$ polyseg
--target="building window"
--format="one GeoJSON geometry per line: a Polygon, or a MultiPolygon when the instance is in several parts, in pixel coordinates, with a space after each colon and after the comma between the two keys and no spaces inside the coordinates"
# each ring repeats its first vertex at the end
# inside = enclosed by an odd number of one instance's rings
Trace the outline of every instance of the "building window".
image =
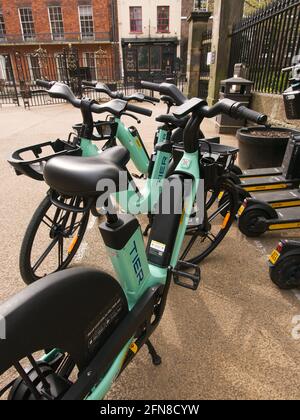
{"type": "Polygon", "coordinates": [[[162,66],[161,47],[159,46],[154,46],[152,47],[151,48],[151,71],[160,71],[162,66]]]}
{"type": "Polygon", "coordinates": [[[41,78],[41,72],[40,65],[38,57],[36,57],[32,55],[28,55],[27,57],[28,63],[28,68],[30,73],[31,79],[32,80],[42,79],[41,78]]]}
{"type": "Polygon", "coordinates": [[[88,6],[79,6],[80,25],[81,29],[81,33],[82,39],[85,39],[89,40],[94,39],[94,27],[93,14],[93,10],[92,6],[86,5],[88,6]]]}
{"type": "Polygon", "coordinates": [[[142,19],[142,7],[130,7],[130,32],[135,33],[141,33],[143,32],[142,19]]]}
{"type": "Polygon", "coordinates": [[[138,48],[138,70],[141,71],[149,71],[150,69],[150,60],[149,62],[150,54],[149,47],[147,46],[142,46],[138,48]]]}
{"type": "Polygon", "coordinates": [[[203,12],[207,12],[208,10],[208,0],[195,0],[195,9],[203,12]]]}
{"type": "Polygon", "coordinates": [[[4,19],[2,10],[0,8],[0,40],[5,40],[6,36],[6,31],[4,19]]]}
{"type": "Polygon", "coordinates": [[[68,82],[68,78],[66,61],[65,56],[62,54],[55,54],[56,63],[57,71],[57,80],[63,82],[67,83],[68,82]]]}
{"type": "Polygon", "coordinates": [[[63,21],[62,10],[60,6],[51,6],[48,8],[49,12],[49,17],[52,35],[53,40],[60,40],[64,39],[64,26],[63,21]]]}
{"type": "Polygon", "coordinates": [[[25,8],[20,8],[19,11],[21,25],[22,29],[23,37],[24,40],[34,40],[35,36],[35,30],[33,18],[32,9],[27,7],[25,8]]]}
{"type": "Polygon", "coordinates": [[[92,80],[97,80],[97,71],[96,58],[95,53],[83,53],[84,65],[87,69],[88,68],[89,75],[88,75],[87,79],[92,80]]]}
{"type": "Polygon", "coordinates": [[[168,33],[170,28],[169,27],[170,20],[169,18],[170,10],[169,6],[158,6],[157,11],[157,17],[158,15],[157,24],[157,31],[160,33],[168,33]]]}

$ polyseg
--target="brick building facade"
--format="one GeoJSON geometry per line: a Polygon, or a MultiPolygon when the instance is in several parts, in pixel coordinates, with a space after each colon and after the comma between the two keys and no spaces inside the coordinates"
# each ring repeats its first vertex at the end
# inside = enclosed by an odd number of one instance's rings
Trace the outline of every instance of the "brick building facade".
{"type": "Polygon", "coordinates": [[[22,72],[31,74],[23,74],[23,78],[36,78],[40,76],[65,80],[65,71],[61,71],[62,63],[62,54],[63,50],[68,56],[71,52],[73,57],[77,56],[77,70],[73,65],[73,72],[76,71],[86,78],[114,80],[119,79],[119,64],[118,23],[116,0],[0,0],[0,79],[10,79],[13,71],[15,78],[19,77],[16,61],[16,55],[26,61],[26,69],[22,72]],[[45,55],[52,57],[52,62],[45,63],[45,55]],[[44,60],[43,75],[40,68],[42,59],[44,60]]]}

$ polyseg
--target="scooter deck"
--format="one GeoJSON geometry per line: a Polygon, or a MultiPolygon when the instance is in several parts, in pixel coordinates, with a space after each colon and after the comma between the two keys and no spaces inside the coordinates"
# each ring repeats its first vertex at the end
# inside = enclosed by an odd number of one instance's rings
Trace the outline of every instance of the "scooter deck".
{"type": "Polygon", "coordinates": [[[277,210],[278,219],[276,220],[269,220],[268,223],[268,231],[290,230],[293,229],[300,229],[300,209],[299,207],[295,207],[293,208],[288,208],[277,210]]]}
{"type": "Polygon", "coordinates": [[[260,177],[243,180],[241,180],[241,186],[245,191],[250,192],[260,191],[283,190],[289,188],[292,186],[299,186],[300,180],[290,180],[286,179],[283,175],[277,175],[279,176],[274,176],[260,177]]]}
{"type": "Polygon", "coordinates": [[[275,192],[271,191],[267,192],[260,192],[252,193],[251,196],[253,199],[265,202],[269,204],[273,208],[282,208],[295,207],[300,206],[300,190],[293,189],[295,190],[280,190],[275,192]]]}
{"type": "Polygon", "coordinates": [[[281,209],[277,211],[279,218],[281,222],[292,221],[298,220],[300,225],[300,209],[298,208],[288,208],[284,209],[281,209]]]}
{"type": "Polygon", "coordinates": [[[244,170],[242,174],[241,176],[240,174],[240,179],[254,178],[261,177],[271,176],[282,175],[283,171],[283,168],[281,167],[277,167],[279,168],[266,168],[254,169],[244,170]]]}

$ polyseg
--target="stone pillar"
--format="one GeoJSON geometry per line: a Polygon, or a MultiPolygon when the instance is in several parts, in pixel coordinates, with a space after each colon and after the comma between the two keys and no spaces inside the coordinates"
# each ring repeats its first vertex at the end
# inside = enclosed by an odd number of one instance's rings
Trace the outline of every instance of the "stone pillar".
{"type": "Polygon", "coordinates": [[[188,57],[187,64],[188,90],[189,97],[197,97],[198,95],[199,84],[200,76],[200,64],[201,44],[202,34],[207,30],[207,26],[211,13],[209,12],[194,12],[188,17],[189,27],[188,57]]]}
{"type": "Polygon", "coordinates": [[[210,72],[210,78],[208,100],[209,105],[216,103],[219,97],[220,81],[227,79],[228,73],[227,75],[230,60],[231,36],[233,25],[242,20],[244,8],[244,0],[215,0],[214,5],[213,37],[212,42],[212,62],[210,72]]]}

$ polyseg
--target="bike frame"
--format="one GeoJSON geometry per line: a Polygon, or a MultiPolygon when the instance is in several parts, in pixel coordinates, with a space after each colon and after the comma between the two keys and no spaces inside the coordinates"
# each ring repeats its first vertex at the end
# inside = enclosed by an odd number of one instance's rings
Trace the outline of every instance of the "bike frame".
{"type": "MultiPolygon", "coordinates": [[[[151,157],[154,161],[153,169],[150,175],[147,179],[145,187],[141,191],[137,191],[136,184],[131,180],[128,190],[116,194],[115,197],[118,203],[124,211],[133,214],[147,214],[152,211],[158,200],[161,190],[163,180],[166,178],[172,154],[172,150],[162,150],[158,147],[156,153],[151,157]]],[[[138,136],[133,136],[128,128],[123,123],[119,118],[114,120],[118,124],[117,137],[121,143],[130,153],[131,158],[135,166],[142,174],[147,175],[149,172],[150,161],[144,146],[138,136]]],[[[97,156],[101,152],[96,145],[92,143],[92,140],[81,138],[82,155],[85,157],[97,156]]],[[[158,131],[158,138],[157,145],[161,146],[165,143],[167,144],[170,132],[162,125],[158,131]]]]}
{"type": "MultiPolygon", "coordinates": [[[[118,250],[107,248],[111,260],[118,278],[127,298],[129,309],[132,310],[147,290],[155,286],[160,285],[165,286],[167,281],[169,268],[164,268],[148,263],[141,229],[140,225],[122,250],[118,250]]],[[[175,173],[179,173],[186,178],[193,179],[193,186],[187,198],[185,196],[184,207],[174,247],[173,248],[170,267],[174,269],[177,265],[181,249],[198,190],[200,180],[199,157],[199,151],[192,153],[185,153],[178,166],[175,173]]],[[[133,342],[133,336],[117,357],[102,380],[91,392],[86,400],[98,400],[103,399],[122,370],[127,355],[133,342]]]]}
{"type": "MultiPolygon", "coordinates": [[[[145,148],[138,136],[133,136],[130,131],[123,123],[120,118],[115,118],[114,120],[118,125],[117,133],[117,137],[120,142],[130,153],[131,159],[136,167],[142,174],[147,175],[149,167],[149,158],[145,148]]],[[[92,141],[91,139],[81,138],[82,157],[90,157],[97,156],[101,151],[92,141]]]]}

